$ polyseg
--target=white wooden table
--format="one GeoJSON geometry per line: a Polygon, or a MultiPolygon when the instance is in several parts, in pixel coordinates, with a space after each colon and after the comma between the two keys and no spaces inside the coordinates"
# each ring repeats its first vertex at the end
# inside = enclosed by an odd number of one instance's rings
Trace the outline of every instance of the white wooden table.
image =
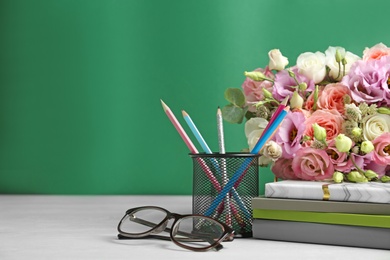
{"type": "Polygon", "coordinates": [[[214,260],[223,259],[257,259],[262,260],[301,259],[322,259],[327,260],[339,259],[390,260],[390,251],[382,250],[335,246],[282,242],[253,239],[236,239],[231,242],[224,242],[224,247],[221,251],[194,252],[183,249],[168,241],[149,239],[120,241],[116,237],[117,233],[116,228],[119,221],[127,209],[135,206],[152,205],[164,207],[172,212],[181,213],[191,213],[191,196],[64,196],[42,195],[0,195],[0,260],[13,259],[138,259],[142,260],[158,258],[163,259],[210,259],[214,260]]]}

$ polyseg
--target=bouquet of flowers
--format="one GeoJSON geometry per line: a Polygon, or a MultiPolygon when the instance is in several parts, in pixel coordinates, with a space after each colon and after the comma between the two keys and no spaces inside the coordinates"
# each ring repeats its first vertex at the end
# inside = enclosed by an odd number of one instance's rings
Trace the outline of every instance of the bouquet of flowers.
{"type": "Polygon", "coordinates": [[[260,165],[264,166],[269,165],[276,177],[283,179],[318,180],[332,180],[338,183],[343,181],[360,182],[379,180],[387,183],[390,179],[390,48],[380,43],[370,48],[365,48],[362,58],[340,47],[330,47],[324,52],[306,52],[299,55],[295,66],[287,67],[288,61],[277,48],[268,53],[269,63],[266,67],[245,73],[246,78],[241,88],[228,88],[225,92],[225,99],[230,103],[222,108],[223,119],[231,123],[241,123],[245,120],[245,131],[249,151],[253,148],[278,105],[287,98],[290,110],[280,127],[260,152],[260,165]]]}

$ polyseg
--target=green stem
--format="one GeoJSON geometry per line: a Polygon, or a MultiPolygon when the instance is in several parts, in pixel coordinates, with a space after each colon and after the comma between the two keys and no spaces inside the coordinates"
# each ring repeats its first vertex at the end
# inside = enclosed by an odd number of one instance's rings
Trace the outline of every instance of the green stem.
{"type": "Polygon", "coordinates": [[[350,159],[352,163],[355,167],[358,172],[364,175],[365,172],[357,165],[353,157],[353,156],[350,155],[350,159]]]}

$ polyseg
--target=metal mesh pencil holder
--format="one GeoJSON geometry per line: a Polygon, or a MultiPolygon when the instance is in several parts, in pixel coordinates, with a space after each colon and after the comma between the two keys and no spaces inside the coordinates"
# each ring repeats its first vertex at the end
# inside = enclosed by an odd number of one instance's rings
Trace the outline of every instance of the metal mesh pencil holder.
{"type": "Polygon", "coordinates": [[[236,237],[252,237],[252,215],[251,202],[252,198],[258,196],[259,171],[258,162],[258,155],[246,153],[231,153],[221,154],[217,153],[209,154],[199,153],[201,154],[189,154],[193,161],[193,183],[192,208],[193,214],[199,214],[212,217],[228,225],[234,229],[236,237]]]}

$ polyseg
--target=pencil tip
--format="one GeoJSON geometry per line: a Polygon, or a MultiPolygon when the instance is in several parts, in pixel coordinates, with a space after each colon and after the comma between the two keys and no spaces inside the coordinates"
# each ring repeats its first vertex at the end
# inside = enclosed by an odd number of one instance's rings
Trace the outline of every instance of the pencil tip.
{"type": "Polygon", "coordinates": [[[188,115],[183,109],[182,111],[182,115],[184,116],[188,116],[188,115]]]}
{"type": "Polygon", "coordinates": [[[281,104],[283,105],[287,105],[288,99],[289,101],[289,96],[286,96],[283,100],[281,104]]]}
{"type": "Polygon", "coordinates": [[[168,109],[168,107],[162,100],[161,98],[160,100],[162,105],[164,109],[164,110],[168,109]]]}

